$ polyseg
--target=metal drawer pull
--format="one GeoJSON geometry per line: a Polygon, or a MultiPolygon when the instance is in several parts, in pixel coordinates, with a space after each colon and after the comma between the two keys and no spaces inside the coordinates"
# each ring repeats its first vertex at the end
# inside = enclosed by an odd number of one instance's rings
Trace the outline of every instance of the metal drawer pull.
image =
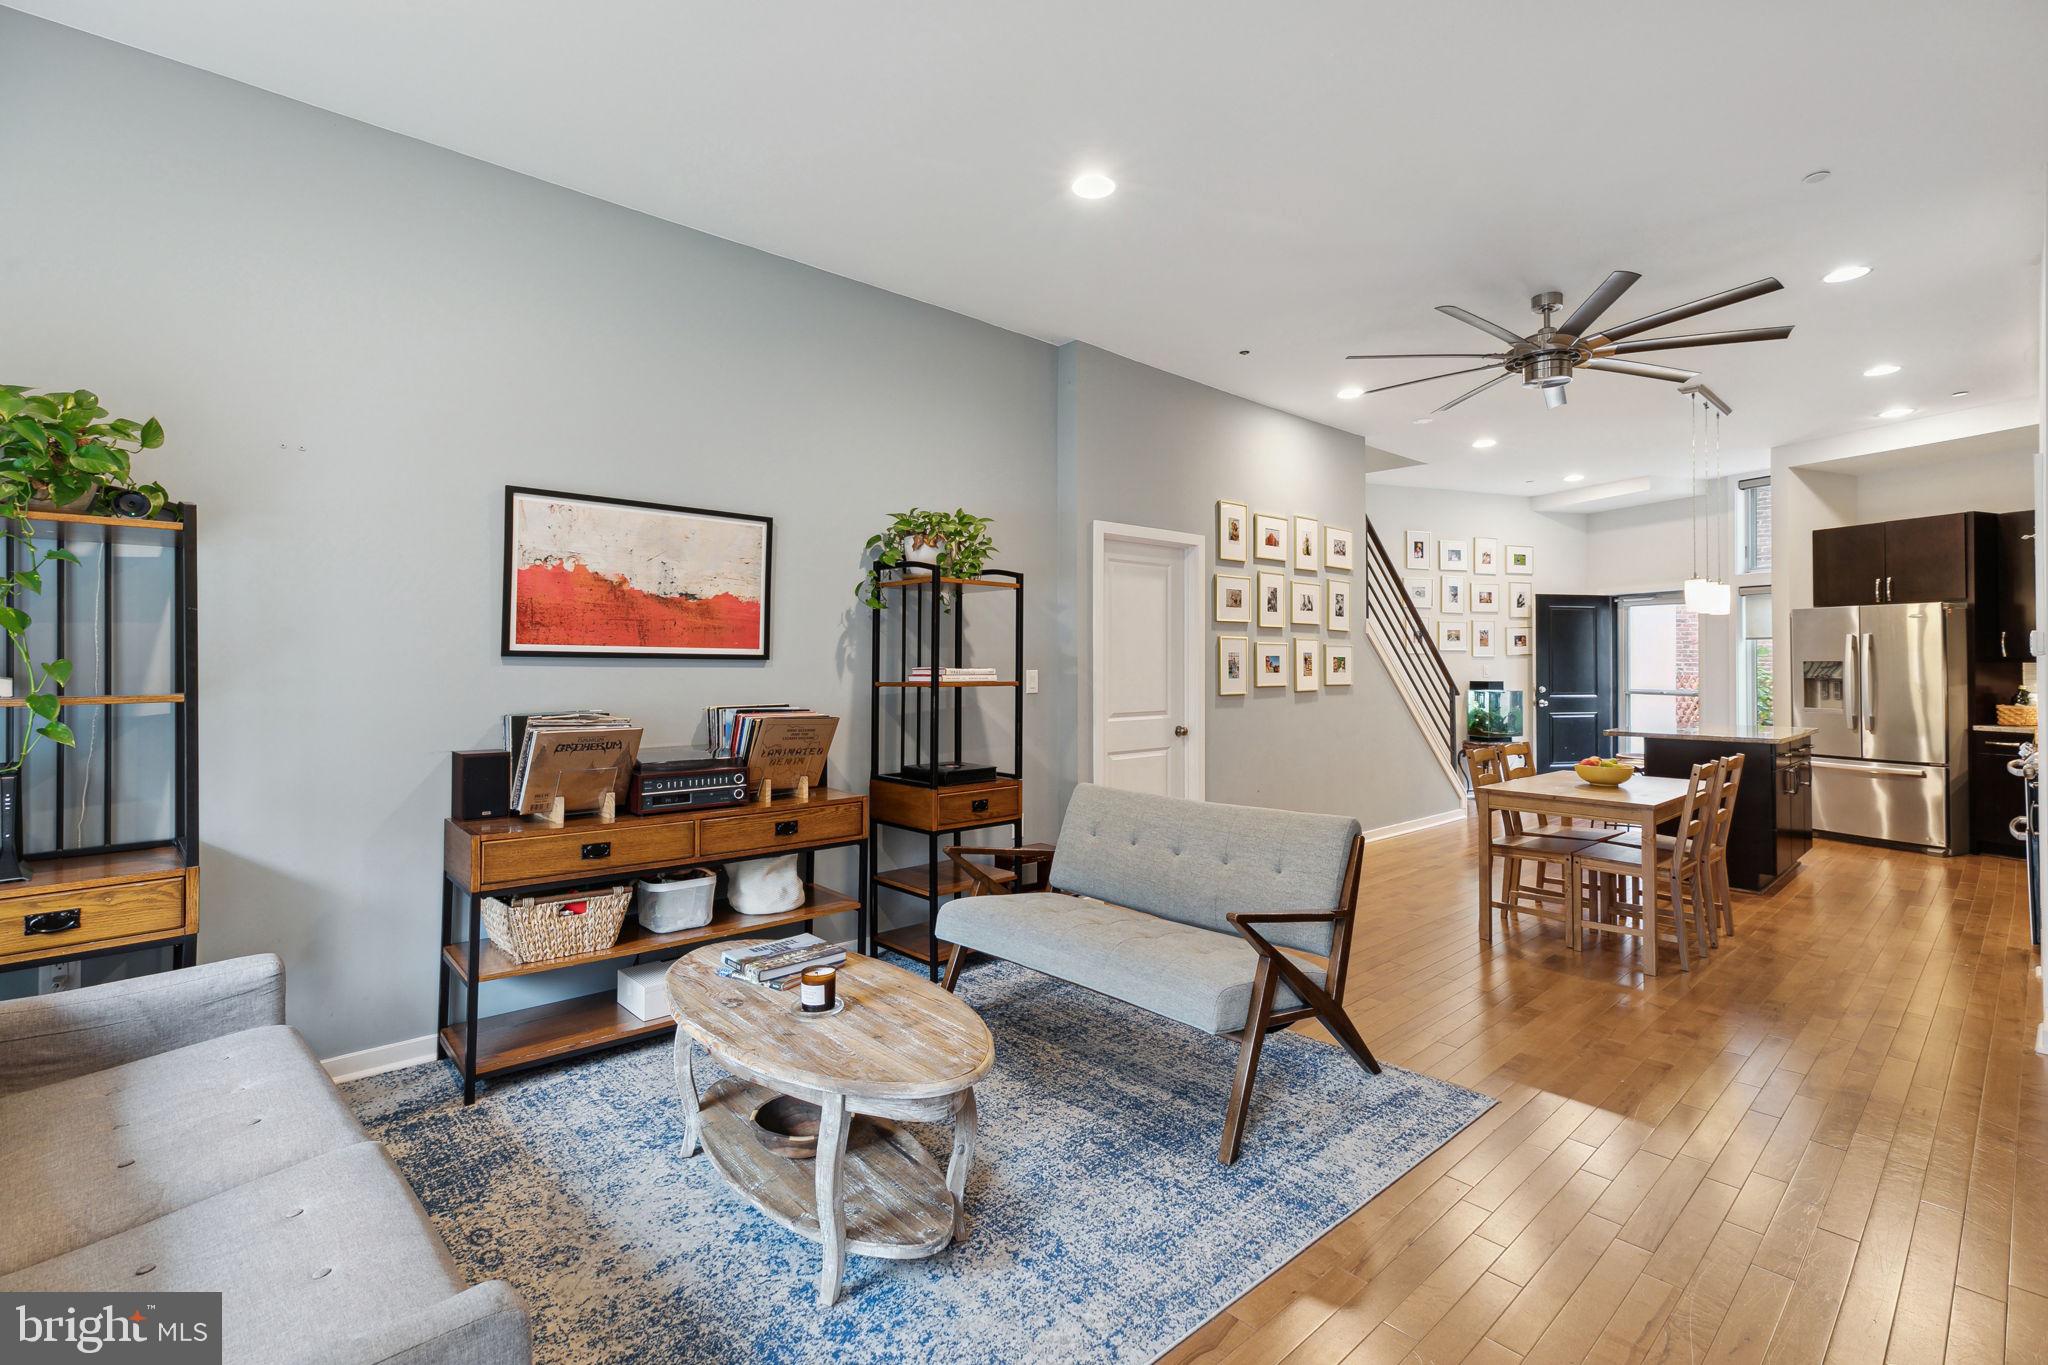
{"type": "Polygon", "coordinates": [[[986,798],[978,798],[971,801],[971,811],[976,814],[985,813],[989,810],[989,800],[986,798]]]}
{"type": "Polygon", "coordinates": [[[63,910],[42,912],[23,916],[23,931],[25,935],[52,934],[74,931],[82,928],[82,908],[73,908],[63,910]]]}
{"type": "Polygon", "coordinates": [[[607,858],[611,855],[612,847],[611,842],[594,842],[582,844],[581,849],[581,857],[586,860],[607,858]]]}
{"type": "Polygon", "coordinates": [[[773,830],[777,837],[784,837],[795,836],[799,830],[799,822],[794,819],[777,821],[773,830]]]}
{"type": "Polygon", "coordinates": [[[2025,842],[2030,832],[2027,818],[2024,814],[2012,818],[2008,823],[2008,830],[2012,837],[2017,841],[2025,842]]]}

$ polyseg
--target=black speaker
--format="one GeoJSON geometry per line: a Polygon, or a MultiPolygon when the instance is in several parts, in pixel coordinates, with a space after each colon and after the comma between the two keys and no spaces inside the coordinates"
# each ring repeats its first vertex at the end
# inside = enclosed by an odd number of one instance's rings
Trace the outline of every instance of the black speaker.
{"type": "Polygon", "coordinates": [[[147,495],[133,490],[124,490],[115,494],[112,500],[111,509],[115,515],[130,518],[139,518],[148,516],[150,511],[150,501],[147,495]]]}
{"type": "Polygon", "coordinates": [[[451,754],[452,798],[452,817],[459,820],[467,820],[504,817],[510,815],[511,754],[503,750],[455,751],[451,754]]]}

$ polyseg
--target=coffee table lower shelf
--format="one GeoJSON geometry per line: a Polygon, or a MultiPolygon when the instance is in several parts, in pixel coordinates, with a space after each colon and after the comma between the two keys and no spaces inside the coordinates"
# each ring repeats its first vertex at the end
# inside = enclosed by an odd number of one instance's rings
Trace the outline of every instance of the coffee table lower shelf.
{"type": "MultiPolygon", "coordinates": [[[[954,1240],[955,1208],[944,1169],[914,1135],[885,1119],[863,1116],[854,1120],[840,1172],[846,1252],[889,1259],[914,1259],[933,1255],[954,1240]]],[[[817,1212],[815,1159],[796,1160],[768,1149],[753,1121],[754,1112],[781,1092],[727,1078],[708,1087],[700,1102],[700,1139],[709,1158],[726,1182],[771,1220],[814,1242],[823,1243],[817,1212]]]]}

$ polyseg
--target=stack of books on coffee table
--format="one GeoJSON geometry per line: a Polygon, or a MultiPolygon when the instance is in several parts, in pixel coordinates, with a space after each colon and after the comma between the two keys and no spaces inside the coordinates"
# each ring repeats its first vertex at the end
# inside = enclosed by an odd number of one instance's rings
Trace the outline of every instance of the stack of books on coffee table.
{"type": "Polygon", "coordinates": [[[793,984],[804,970],[816,967],[843,965],[847,955],[842,948],[811,933],[802,933],[768,943],[745,945],[727,949],[721,953],[718,974],[782,990],[793,984]]]}

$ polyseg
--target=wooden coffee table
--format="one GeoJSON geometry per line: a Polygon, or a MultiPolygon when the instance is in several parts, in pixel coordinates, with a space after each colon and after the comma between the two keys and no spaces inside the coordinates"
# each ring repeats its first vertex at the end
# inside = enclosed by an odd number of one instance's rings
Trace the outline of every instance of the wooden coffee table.
{"type": "Polygon", "coordinates": [[[738,945],[728,940],[680,958],[667,972],[667,985],[677,1022],[676,1075],[686,1112],[685,1156],[701,1145],[722,1177],[766,1216],[823,1247],[817,1297],[826,1307],[837,1301],[846,1252],[892,1259],[929,1257],[965,1235],[964,1190],[975,1147],[977,1115],[973,1087],[993,1066],[994,1043],[986,1024],[963,1001],[920,977],[852,952],[838,974],[839,1011],[825,1016],[801,1013],[796,990],[778,991],[715,975],[720,952],[738,945]],[[753,1120],[757,1110],[782,1094],[820,1107],[815,1158],[785,1156],[753,1120]],[[951,1122],[952,1158],[944,1170],[921,1142],[889,1120],[951,1122]],[[692,1058],[699,1046],[732,1075],[699,1094],[692,1058]]]}

